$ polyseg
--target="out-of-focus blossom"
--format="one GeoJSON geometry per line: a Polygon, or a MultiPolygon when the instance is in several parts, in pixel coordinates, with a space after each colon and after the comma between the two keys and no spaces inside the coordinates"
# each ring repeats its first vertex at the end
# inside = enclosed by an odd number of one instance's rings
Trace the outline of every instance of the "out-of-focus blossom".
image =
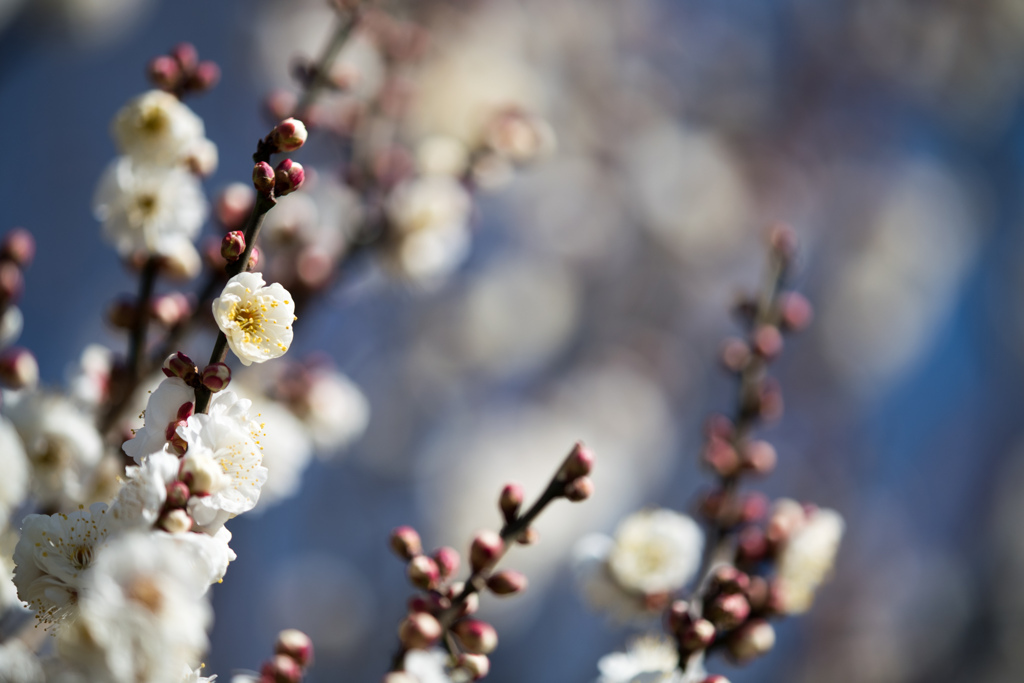
{"type": "Polygon", "coordinates": [[[0,645],[0,679],[6,683],[41,683],[45,682],[44,672],[39,660],[30,648],[19,639],[9,639],[8,641],[0,645]]]}
{"type": "Polygon", "coordinates": [[[113,352],[109,348],[99,344],[89,344],[83,350],[78,362],[72,365],[68,372],[68,394],[76,401],[86,407],[97,407],[107,398],[110,376],[113,360],[113,352]]]}
{"type": "Polygon", "coordinates": [[[124,258],[140,250],[152,254],[176,254],[187,247],[199,232],[208,214],[208,205],[198,180],[190,173],[182,168],[141,165],[128,157],[120,157],[110,164],[102,176],[93,201],[94,215],[103,225],[104,236],[124,258]]]}
{"type": "Polygon", "coordinates": [[[183,670],[183,677],[181,680],[182,683],[212,683],[217,679],[216,675],[205,677],[201,675],[204,665],[201,665],[194,669],[186,664],[183,670]]]}
{"type": "Polygon", "coordinates": [[[267,471],[267,479],[261,488],[257,510],[262,510],[297,493],[302,481],[302,475],[313,456],[313,446],[304,426],[289,410],[276,401],[257,398],[253,402],[252,410],[263,427],[260,442],[262,454],[262,465],[267,471]]]}
{"type": "Polygon", "coordinates": [[[15,306],[9,306],[0,317],[0,348],[5,347],[17,340],[22,331],[24,319],[21,310],[15,306]]]}
{"type": "Polygon", "coordinates": [[[181,465],[178,457],[161,450],[146,454],[138,460],[142,465],[127,467],[125,471],[125,481],[111,506],[109,513],[123,527],[151,528],[157,521],[167,496],[167,485],[176,479],[181,465]]]}
{"type": "Polygon", "coordinates": [[[12,424],[0,415],[0,471],[3,475],[0,479],[0,534],[7,528],[11,513],[18,507],[28,494],[29,482],[29,463],[21,440],[12,424]]]}
{"type": "Polygon", "coordinates": [[[118,112],[112,124],[113,136],[121,153],[129,157],[138,164],[174,165],[185,160],[205,138],[203,121],[185,104],[175,96],[162,90],[151,90],[133,99],[118,112]]]}
{"type": "Polygon", "coordinates": [[[837,512],[827,509],[816,509],[806,514],[802,522],[790,536],[780,551],[776,578],[781,592],[782,606],[786,613],[797,614],[810,610],[817,589],[831,573],[845,525],[843,519],[837,512]]]}
{"type": "Polygon", "coordinates": [[[619,652],[606,655],[598,661],[599,677],[595,683],[700,683],[707,675],[702,663],[691,661],[685,674],[678,669],[679,659],[677,646],[664,637],[652,636],[643,636],[632,641],[625,652],[619,652]]]}
{"type": "Polygon", "coordinates": [[[144,413],[144,426],[136,431],[133,438],[124,442],[123,449],[126,454],[134,459],[137,464],[141,464],[144,457],[162,451],[175,432],[172,428],[169,432],[169,427],[189,416],[180,414],[182,407],[195,402],[195,391],[180,378],[172,377],[163,380],[157,388],[149,397],[144,413]]]}
{"type": "Polygon", "coordinates": [[[366,397],[355,383],[345,375],[331,370],[313,372],[309,389],[300,407],[292,406],[315,444],[319,456],[327,456],[335,453],[360,437],[365,431],[370,418],[370,406],[366,397]]]}
{"type": "Polygon", "coordinates": [[[446,663],[448,654],[441,650],[411,650],[406,655],[404,661],[405,670],[421,683],[452,683],[452,678],[447,674],[446,663]]]}
{"type": "Polygon", "coordinates": [[[266,285],[260,273],[243,272],[230,279],[217,299],[213,303],[213,315],[218,326],[226,336],[231,349],[243,364],[261,363],[282,356],[292,343],[295,305],[290,294],[278,283],[266,285]]]}

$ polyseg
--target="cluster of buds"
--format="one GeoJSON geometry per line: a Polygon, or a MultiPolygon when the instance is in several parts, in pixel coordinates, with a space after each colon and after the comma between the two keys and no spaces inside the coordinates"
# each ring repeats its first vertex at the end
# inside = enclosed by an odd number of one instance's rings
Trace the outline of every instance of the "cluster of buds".
{"type": "Polygon", "coordinates": [[[286,195],[299,189],[305,180],[305,173],[301,164],[285,158],[275,167],[268,162],[273,154],[294,152],[303,146],[308,136],[306,128],[302,121],[294,118],[287,118],[281,122],[264,138],[258,144],[252,178],[254,187],[259,194],[266,197],[278,197],[286,195]]]}
{"type": "Polygon", "coordinates": [[[300,683],[313,661],[313,643],[307,634],[295,629],[287,629],[279,633],[275,646],[275,655],[262,665],[259,679],[259,683],[300,683]]]}
{"type": "Polygon", "coordinates": [[[594,493],[594,486],[593,481],[589,475],[592,471],[594,462],[594,454],[581,442],[577,442],[563,463],[554,480],[562,485],[562,490],[558,493],[572,502],[581,502],[589,498],[594,493]]]}
{"type": "Polygon", "coordinates": [[[157,56],[151,60],[147,67],[147,77],[154,86],[171,93],[181,98],[189,94],[205,92],[213,88],[220,79],[220,68],[215,62],[207,60],[200,61],[195,47],[188,43],[181,43],[173,48],[169,54],[157,56]]]}
{"type": "MultiPolygon", "coordinates": [[[[23,228],[15,228],[7,233],[0,244],[0,318],[4,317],[19,300],[24,288],[24,271],[32,262],[35,252],[35,241],[31,233],[23,228]]],[[[0,352],[0,385],[6,388],[17,389],[35,386],[39,378],[39,369],[37,360],[29,350],[19,347],[9,347],[0,352]]],[[[12,315],[17,315],[17,311],[12,311],[12,315]]]]}
{"type": "Polygon", "coordinates": [[[224,363],[218,362],[208,365],[200,372],[193,360],[181,352],[175,352],[166,358],[161,369],[165,376],[178,378],[194,389],[202,387],[213,393],[221,391],[229,385],[231,377],[231,369],[224,363]]]}

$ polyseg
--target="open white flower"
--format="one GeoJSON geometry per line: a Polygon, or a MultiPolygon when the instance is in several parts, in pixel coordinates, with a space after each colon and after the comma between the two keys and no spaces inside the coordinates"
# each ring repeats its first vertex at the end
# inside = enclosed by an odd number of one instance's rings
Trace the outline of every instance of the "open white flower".
{"type": "MultiPolygon", "coordinates": [[[[189,510],[198,528],[214,534],[229,518],[253,508],[258,500],[261,488],[267,477],[267,469],[262,466],[262,453],[253,429],[258,429],[258,425],[241,421],[225,407],[215,413],[192,415],[184,426],[178,428],[178,433],[188,444],[187,456],[199,465],[210,462],[224,478],[212,477],[210,495],[192,498],[189,502],[189,510]]],[[[237,405],[248,407],[249,401],[238,401],[237,405]]]]}
{"type": "Polygon", "coordinates": [[[23,445],[13,425],[6,418],[0,417],[0,471],[2,475],[0,479],[0,534],[6,529],[11,512],[22,502],[28,493],[29,479],[29,465],[23,445]]]}
{"type": "Polygon", "coordinates": [[[261,274],[244,272],[230,278],[221,295],[213,303],[213,315],[220,329],[226,336],[231,349],[244,365],[259,363],[282,356],[288,349],[293,339],[292,325],[295,319],[295,306],[290,294],[278,282],[266,286],[261,274]]]}
{"type": "Polygon", "coordinates": [[[175,480],[179,470],[180,462],[177,457],[163,450],[146,456],[142,461],[142,465],[126,467],[125,482],[111,506],[109,513],[118,524],[126,528],[150,528],[155,524],[159,517],[166,499],[167,485],[175,480]]]}
{"type": "Polygon", "coordinates": [[[683,587],[695,574],[699,568],[703,546],[703,535],[697,523],[689,517],[666,509],[639,511],[622,521],[616,531],[615,541],[608,558],[609,570],[616,581],[626,589],[648,595],[653,595],[673,592],[683,587]]]}
{"type": "Polygon", "coordinates": [[[366,430],[370,417],[369,401],[358,386],[344,374],[331,370],[325,370],[314,375],[301,409],[298,413],[321,456],[332,454],[359,438],[366,430]]]}
{"type": "Polygon", "coordinates": [[[204,126],[201,118],[175,96],[161,90],[152,90],[133,99],[120,110],[113,121],[112,130],[113,136],[121,153],[148,164],[169,166],[183,160],[204,137],[204,126]]]}
{"type": "Polygon", "coordinates": [[[810,609],[817,589],[831,574],[845,526],[842,516],[832,509],[816,509],[806,515],[805,521],[792,534],[781,550],[778,561],[778,571],[776,576],[782,596],[782,608],[789,614],[803,613],[810,609]]]}
{"type": "Polygon", "coordinates": [[[212,683],[217,679],[216,675],[205,677],[201,675],[204,664],[194,669],[186,665],[183,670],[183,676],[181,679],[181,683],[212,683]]]}
{"type": "Polygon", "coordinates": [[[14,581],[20,598],[34,611],[39,622],[45,624],[58,624],[73,620],[78,611],[79,597],[89,570],[97,554],[116,527],[105,503],[95,503],[88,509],[81,509],[70,514],[28,515],[23,522],[22,534],[15,549],[14,558],[15,564],[14,581]]]}
{"type": "Polygon", "coordinates": [[[208,205],[198,180],[184,168],[142,165],[127,157],[119,157],[113,161],[102,176],[93,201],[94,216],[103,224],[104,235],[123,257],[140,250],[153,254],[177,255],[183,250],[182,240],[189,242],[197,235],[208,215],[208,205]]]}
{"type": "Polygon", "coordinates": [[[0,681],[7,683],[42,683],[46,680],[43,669],[39,660],[32,650],[19,639],[11,639],[0,645],[0,681]]]}
{"type": "Polygon", "coordinates": [[[180,547],[182,551],[190,556],[193,564],[201,574],[205,577],[208,584],[218,583],[222,581],[229,564],[237,558],[236,553],[228,546],[233,534],[225,527],[221,527],[215,534],[195,533],[165,534],[169,539],[180,547]]]}
{"type": "Polygon", "coordinates": [[[174,377],[164,379],[157,388],[149,397],[144,414],[144,426],[136,431],[134,437],[123,444],[123,451],[137,463],[141,463],[144,457],[162,451],[168,442],[168,428],[179,420],[179,411],[183,405],[195,402],[195,391],[179,378],[174,377]]]}
{"type": "Polygon", "coordinates": [[[703,680],[707,675],[702,661],[691,661],[685,674],[678,669],[679,658],[677,646],[664,637],[658,636],[645,636],[633,640],[629,645],[626,652],[618,652],[606,655],[598,661],[599,677],[596,683],[696,683],[703,680]]]}
{"type": "Polygon", "coordinates": [[[184,666],[195,666],[208,644],[206,630],[211,618],[211,609],[203,595],[209,583],[187,553],[165,534],[130,533],[119,537],[100,553],[81,594],[79,619],[72,627],[62,632],[59,647],[64,656],[91,669],[90,679],[120,683],[180,683],[184,666]]]}

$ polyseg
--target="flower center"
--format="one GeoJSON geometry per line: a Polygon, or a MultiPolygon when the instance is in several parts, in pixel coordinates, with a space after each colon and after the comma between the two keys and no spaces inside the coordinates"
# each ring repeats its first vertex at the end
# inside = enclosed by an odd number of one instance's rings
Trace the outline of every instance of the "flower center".
{"type": "Polygon", "coordinates": [[[79,545],[73,549],[70,558],[73,565],[79,570],[83,570],[90,566],[93,558],[93,552],[91,547],[84,545],[79,545]]]}
{"type": "Polygon", "coordinates": [[[155,136],[160,134],[166,130],[169,122],[166,112],[159,108],[151,108],[143,113],[140,123],[140,127],[144,133],[155,136]]]}
{"type": "Polygon", "coordinates": [[[139,577],[128,586],[126,593],[129,598],[142,606],[153,614],[157,614],[161,609],[164,599],[164,597],[158,585],[149,577],[139,577]]]}
{"type": "Polygon", "coordinates": [[[245,343],[253,342],[258,343],[263,341],[264,325],[263,307],[255,301],[250,301],[243,304],[237,304],[231,309],[230,317],[238,326],[243,333],[245,343]]]}

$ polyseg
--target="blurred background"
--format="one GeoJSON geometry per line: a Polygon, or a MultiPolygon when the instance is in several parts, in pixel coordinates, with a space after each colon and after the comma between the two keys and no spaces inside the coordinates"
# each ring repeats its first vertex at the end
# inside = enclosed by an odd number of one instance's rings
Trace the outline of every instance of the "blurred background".
{"type": "MultiPolygon", "coordinates": [[[[483,601],[501,636],[489,681],[591,681],[600,655],[621,648],[630,632],[590,612],[575,590],[568,561],[573,540],[591,531],[611,531],[622,516],[650,504],[690,511],[707,478],[696,466],[704,417],[730,407],[735,387],[715,361],[721,338],[738,330],[728,311],[738,294],[758,286],[764,261],[764,229],[775,220],[790,221],[804,243],[795,283],[817,307],[812,330],[793,339],[775,370],[787,397],[784,419],[763,433],[779,447],[780,465],[763,489],[839,509],[848,522],[836,574],[808,616],[781,624],[776,651],[742,671],[714,664],[734,681],[865,683],[966,680],[999,683],[1024,679],[1024,495],[1024,356],[1022,166],[1024,155],[1024,3],[1019,0],[715,0],[461,0],[417,3],[416,17],[432,31],[409,116],[409,134],[458,132],[472,108],[499,101],[525,107],[551,123],[558,149],[503,184],[476,195],[470,256],[443,284],[423,291],[396,283],[373,261],[359,260],[302,316],[291,355],[322,351],[364,391],[370,408],[367,432],[335,457],[312,461],[296,495],[232,523],[237,560],[214,592],[216,619],[206,673],[257,668],[282,627],[304,628],[318,646],[310,681],[375,681],[385,671],[410,589],[385,540],[394,525],[414,524],[430,547],[446,544],[464,550],[472,531],[501,524],[495,502],[502,483],[515,480],[537,493],[576,438],[598,454],[597,495],[583,506],[556,505],[539,521],[540,545],[511,552],[505,565],[528,573],[531,589],[520,599],[483,601]]],[[[60,386],[86,345],[99,342],[121,352],[126,340],[105,325],[102,313],[113,296],[134,291],[136,277],[102,241],[90,207],[96,181],[115,152],[108,130],[114,112],[146,86],[144,64],[179,41],[191,41],[224,72],[216,90],[190,102],[220,150],[220,168],[205,184],[211,195],[230,182],[247,180],[253,143],[268,129],[262,101],[272,88],[288,87],[291,57],[318,55],[330,33],[329,12],[321,1],[0,0],[0,126],[12,155],[0,167],[0,230],[23,224],[37,236],[41,250],[27,275],[22,343],[38,355],[44,382],[60,386]]],[[[315,135],[297,158],[330,174],[335,147],[315,135]]],[[[346,57],[365,80],[373,77],[372,47],[346,57]]]]}

